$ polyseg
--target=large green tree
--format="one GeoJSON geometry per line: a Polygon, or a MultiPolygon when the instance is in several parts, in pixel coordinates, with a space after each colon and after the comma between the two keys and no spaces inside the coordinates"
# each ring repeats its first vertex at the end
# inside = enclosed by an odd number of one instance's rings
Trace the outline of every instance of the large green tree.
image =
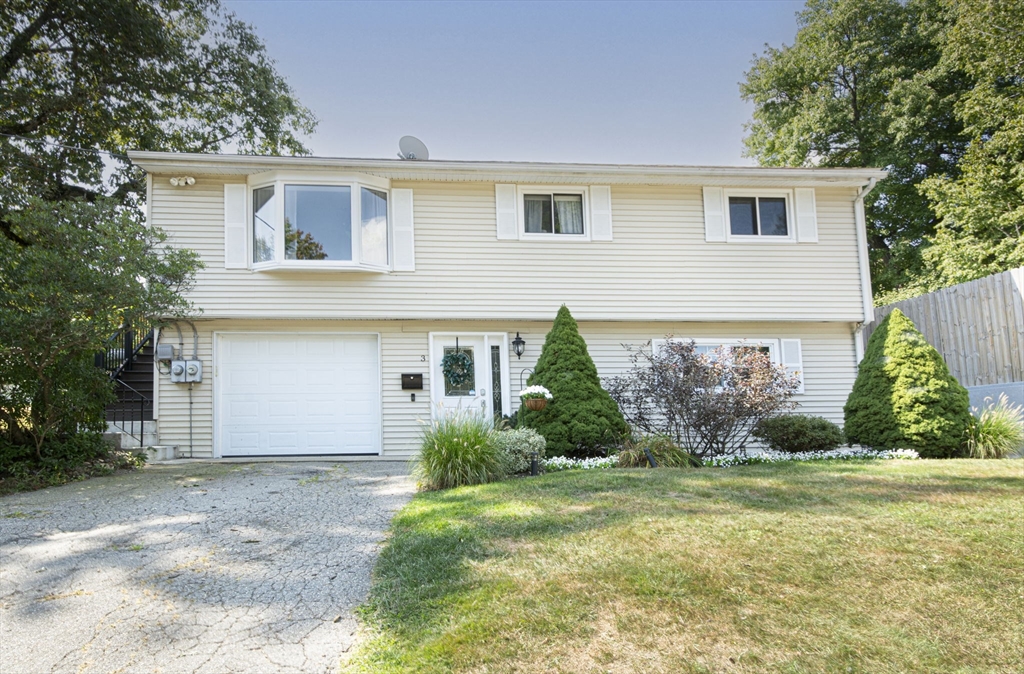
{"type": "Polygon", "coordinates": [[[123,156],[127,149],[209,152],[225,150],[270,154],[306,153],[300,137],[315,127],[311,113],[299,104],[269,58],[264,46],[251,27],[222,10],[217,0],[6,0],[0,4],[0,163],[0,232],[11,238],[8,213],[26,205],[29,194],[53,201],[111,195],[128,203],[144,186],[141,173],[131,168],[123,156]]]}
{"type": "Polygon", "coordinates": [[[934,233],[939,218],[918,186],[930,176],[957,176],[968,138],[954,107],[968,86],[968,78],[957,62],[942,59],[942,39],[952,20],[947,7],[937,0],[811,0],[798,16],[799,29],[793,45],[771,48],[756,59],[741,86],[742,97],[756,106],[745,140],[748,154],[768,166],[884,167],[891,173],[867,198],[868,235],[875,293],[883,293],[907,284],[921,271],[920,246],[934,233]]]}
{"type": "Polygon", "coordinates": [[[941,220],[938,230],[924,254],[925,272],[903,295],[912,295],[1024,265],[1024,0],[961,0],[951,5],[955,22],[944,38],[943,67],[965,71],[972,79],[973,87],[958,100],[955,111],[970,136],[970,145],[960,164],[959,175],[931,177],[923,186],[941,220]]]}
{"type": "Polygon", "coordinates": [[[300,137],[313,131],[315,119],[295,98],[251,28],[210,0],[5,0],[0,3],[0,244],[0,439],[34,446],[37,459],[44,459],[46,441],[103,425],[102,409],[111,388],[105,374],[92,367],[91,357],[124,321],[149,324],[161,318],[188,316],[192,308],[183,297],[200,263],[194,253],[166,247],[162,232],[143,223],[144,175],[123,156],[128,149],[198,152],[306,153],[300,137]]]}

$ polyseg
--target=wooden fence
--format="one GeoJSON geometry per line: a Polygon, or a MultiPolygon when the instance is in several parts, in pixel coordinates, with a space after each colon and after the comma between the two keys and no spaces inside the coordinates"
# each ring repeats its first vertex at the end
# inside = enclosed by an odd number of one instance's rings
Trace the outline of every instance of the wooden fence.
{"type": "Polygon", "coordinates": [[[1024,381],[1024,267],[936,291],[916,298],[875,308],[874,321],[865,327],[865,343],[875,328],[894,308],[898,308],[912,320],[930,343],[943,355],[953,375],[966,387],[1024,381]]]}

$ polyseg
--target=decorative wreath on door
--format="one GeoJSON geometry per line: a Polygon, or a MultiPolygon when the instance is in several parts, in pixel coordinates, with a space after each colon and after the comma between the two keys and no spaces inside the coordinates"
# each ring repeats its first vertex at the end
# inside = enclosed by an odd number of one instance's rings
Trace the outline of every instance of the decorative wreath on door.
{"type": "Polygon", "coordinates": [[[473,358],[468,354],[457,349],[447,354],[441,359],[441,366],[442,372],[445,378],[453,387],[457,387],[470,380],[473,376],[473,358]]]}

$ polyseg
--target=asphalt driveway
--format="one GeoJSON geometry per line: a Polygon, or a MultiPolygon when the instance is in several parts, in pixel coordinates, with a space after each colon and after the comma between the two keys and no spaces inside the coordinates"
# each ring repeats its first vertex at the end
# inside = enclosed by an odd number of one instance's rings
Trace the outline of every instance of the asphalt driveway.
{"type": "Polygon", "coordinates": [[[415,488],[404,463],[298,463],[150,465],[143,470],[0,499],[0,670],[7,674],[47,672],[334,672],[340,656],[354,643],[356,626],[352,611],[365,598],[376,553],[392,516],[411,496],[415,488]]]}

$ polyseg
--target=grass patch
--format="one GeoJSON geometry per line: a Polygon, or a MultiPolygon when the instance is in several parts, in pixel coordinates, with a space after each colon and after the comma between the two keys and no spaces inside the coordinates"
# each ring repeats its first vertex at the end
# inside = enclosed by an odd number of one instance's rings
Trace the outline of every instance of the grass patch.
{"type": "Polygon", "coordinates": [[[797,463],[736,467],[725,470],[630,470],[576,471],[418,495],[394,519],[391,535],[376,567],[370,599],[361,612],[369,636],[342,668],[348,672],[849,672],[1020,671],[1024,660],[1019,618],[1024,612],[1023,542],[1019,521],[1024,465],[1021,461],[954,461],[797,463]]]}

